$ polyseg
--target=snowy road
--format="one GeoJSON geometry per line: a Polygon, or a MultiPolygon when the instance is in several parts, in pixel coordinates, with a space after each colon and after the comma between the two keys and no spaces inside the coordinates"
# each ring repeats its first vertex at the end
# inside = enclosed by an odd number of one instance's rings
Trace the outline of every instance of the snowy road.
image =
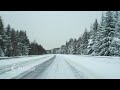
{"type": "Polygon", "coordinates": [[[31,78],[38,79],[82,79],[87,78],[83,73],[78,71],[68,63],[64,57],[57,55],[55,55],[55,56],[47,61],[46,61],[43,63],[36,66],[34,71],[30,71],[23,73],[16,77],[14,78],[19,79],[33,79],[31,78]]]}
{"type": "Polygon", "coordinates": [[[65,59],[63,56],[59,55],[55,55],[55,56],[48,60],[36,66],[35,65],[35,70],[33,71],[28,71],[24,72],[21,74],[13,78],[14,79],[86,79],[88,78],[87,75],[86,75],[82,72],[81,72],[78,70],[68,62],[70,60],[65,59]]]}
{"type": "Polygon", "coordinates": [[[0,64],[0,78],[3,79],[40,79],[116,79],[120,78],[120,58],[118,57],[98,57],[88,56],[70,55],[63,55],[57,54],[59,55],[44,55],[32,57],[22,58],[22,60],[19,58],[15,60],[16,59],[5,61],[1,61],[0,64]],[[19,65],[20,67],[24,67],[26,69],[18,69],[19,65]],[[13,67],[14,65],[14,69],[13,71],[13,67]]]}

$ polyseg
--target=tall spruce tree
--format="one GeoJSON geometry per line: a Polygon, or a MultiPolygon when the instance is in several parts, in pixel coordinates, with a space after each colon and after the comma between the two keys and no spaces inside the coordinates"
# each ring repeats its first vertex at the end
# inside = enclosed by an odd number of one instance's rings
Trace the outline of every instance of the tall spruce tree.
{"type": "Polygon", "coordinates": [[[88,48],[88,52],[86,53],[91,54],[94,52],[94,45],[96,42],[95,43],[96,39],[96,34],[98,31],[98,24],[97,19],[96,19],[92,27],[91,26],[91,30],[89,34],[90,34],[90,38],[88,43],[88,47],[86,48],[88,48]]]}
{"type": "Polygon", "coordinates": [[[81,47],[80,49],[81,45],[81,42],[82,40],[80,36],[76,43],[76,54],[81,54],[81,47]]]}
{"type": "Polygon", "coordinates": [[[11,50],[12,52],[12,56],[17,56],[17,39],[16,32],[14,28],[12,28],[11,33],[11,40],[12,46],[11,50]]]}
{"type": "Polygon", "coordinates": [[[3,51],[3,57],[6,51],[6,44],[7,38],[4,28],[4,26],[2,18],[0,16],[0,46],[2,53],[3,51]]]}
{"type": "Polygon", "coordinates": [[[82,36],[81,38],[82,40],[81,39],[81,44],[80,48],[81,50],[80,54],[87,55],[87,50],[89,37],[89,33],[86,28],[85,31],[82,36]]]}
{"type": "Polygon", "coordinates": [[[110,56],[115,55],[115,51],[114,53],[115,47],[115,42],[114,44],[113,40],[115,33],[115,21],[113,17],[113,12],[111,11],[107,11],[106,14],[105,20],[105,24],[101,27],[99,31],[100,31],[99,34],[99,38],[98,36],[99,40],[98,42],[97,40],[97,48],[99,48],[97,53],[96,51],[97,55],[104,56],[110,56]]]}
{"type": "Polygon", "coordinates": [[[7,45],[6,50],[6,51],[5,55],[9,57],[10,56],[11,56],[12,43],[11,42],[11,28],[9,24],[6,29],[7,40],[6,47],[7,45]]]}

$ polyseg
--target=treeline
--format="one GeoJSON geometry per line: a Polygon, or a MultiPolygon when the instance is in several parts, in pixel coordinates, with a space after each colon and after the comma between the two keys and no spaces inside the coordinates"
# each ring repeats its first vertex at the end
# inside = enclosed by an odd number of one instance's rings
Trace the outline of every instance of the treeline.
{"type": "Polygon", "coordinates": [[[47,53],[45,49],[35,41],[30,44],[30,48],[31,48],[29,52],[29,55],[37,55],[46,54],[47,53]]]}
{"type": "Polygon", "coordinates": [[[63,54],[72,54],[87,55],[104,56],[120,56],[120,12],[118,11],[107,11],[104,13],[102,13],[101,20],[102,21],[98,22],[97,19],[95,21],[92,26],[91,26],[89,31],[88,32],[86,28],[85,31],[78,39],[72,39],[72,38],[67,42],[66,43],[66,44],[61,46],[60,48],[56,48],[49,51],[47,52],[49,53],[60,54],[58,53],[63,54]]]}
{"type": "Polygon", "coordinates": [[[35,42],[30,43],[30,42],[26,33],[26,31],[20,30],[21,31],[17,30],[16,30],[9,25],[6,27],[4,25],[1,16],[0,19],[0,56],[15,56],[30,55],[38,55],[46,53],[46,52],[43,47],[35,42]],[[34,51],[35,48],[39,49],[34,51]]]}

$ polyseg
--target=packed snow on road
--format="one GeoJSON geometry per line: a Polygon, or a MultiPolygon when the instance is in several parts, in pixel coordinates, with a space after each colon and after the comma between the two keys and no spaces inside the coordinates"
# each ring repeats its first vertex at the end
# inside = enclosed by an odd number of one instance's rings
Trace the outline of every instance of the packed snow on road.
{"type": "Polygon", "coordinates": [[[29,57],[22,57],[18,58],[2,59],[0,61],[0,79],[120,79],[120,57],[101,56],[97,56],[75,55],[50,54],[46,54],[48,55],[41,55],[29,57]]]}

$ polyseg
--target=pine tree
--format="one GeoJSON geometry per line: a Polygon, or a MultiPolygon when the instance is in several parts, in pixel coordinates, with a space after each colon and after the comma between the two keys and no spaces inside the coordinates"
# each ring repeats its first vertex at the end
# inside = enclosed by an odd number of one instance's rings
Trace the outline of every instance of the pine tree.
{"type": "Polygon", "coordinates": [[[65,46],[66,46],[65,50],[66,48],[65,53],[65,54],[69,54],[68,50],[69,46],[68,48],[69,44],[69,41],[68,43],[67,41],[65,46]]]}
{"type": "Polygon", "coordinates": [[[87,50],[89,37],[89,34],[85,28],[85,31],[82,36],[81,38],[82,40],[81,39],[81,44],[80,48],[81,50],[80,54],[87,55],[87,50]]]}
{"type": "Polygon", "coordinates": [[[106,14],[105,25],[100,28],[99,32],[99,36],[98,39],[99,37],[99,42],[97,42],[97,48],[99,48],[97,52],[97,55],[104,56],[110,56],[115,55],[115,51],[114,53],[115,47],[115,42],[114,44],[113,40],[115,33],[115,21],[113,17],[113,12],[111,11],[107,11],[106,14]]]}
{"type": "Polygon", "coordinates": [[[81,45],[81,42],[82,40],[80,36],[76,43],[76,54],[81,54],[81,47],[80,49],[81,45]]]}
{"type": "Polygon", "coordinates": [[[119,11],[114,11],[113,14],[114,12],[114,16],[113,19],[114,17],[116,24],[118,22],[119,16],[119,11]]]}
{"type": "Polygon", "coordinates": [[[114,42],[115,47],[114,50],[115,48],[114,52],[116,56],[120,56],[120,13],[117,11],[115,11],[115,13],[114,17],[116,22],[115,29],[114,42]]]}
{"type": "Polygon", "coordinates": [[[91,30],[89,34],[90,34],[90,38],[88,44],[88,48],[87,46],[88,50],[87,53],[90,54],[92,54],[94,51],[94,45],[96,42],[95,43],[97,35],[96,33],[98,32],[98,24],[97,19],[96,19],[92,27],[91,26],[91,30]]]}
{"type": "Polygon", "coordinates": [[[0,18],[0,46],[4,54],[5,54],[6,50],[6,45],[7,37],[4,29],[4,25],[1,17],[0,18]]]}
{"type": "Polygon", "coordinates": [[[30,43],[29,45],[29,40],[26,34],[26,30],[25,32],[21,30],[20,31],[18,34],[19,35],[18,38],[18,42],[19,54],[22,55],[28,55],[29,51],[29,47],[30,43]]]}
{"type": "Polygon", "coordinates": [[[105,21],[106,19],[104,13],[105,12],[102,12],[101,23],[100,21],[101,26],[104,26],[105,25],[105,21]]]}
{"type": "Polygon", "coordinates": [[[2,50],[0,46],[0,57],[4,56],[3,50],[2,50]]]}
{"type": "Polygon", "coordinates": [[[66,52],[66,46],[64,45],[62,45],[60,49],[60,54],[65,54],[66,52]]]}
{"type": "Polygon", "coordinates": [[[6,45],[6,51],[5,55],[9,57],[10,56],[11,56],[12,43],[11,42],[11,28],[9,24],[6,29],[7,40],[6,45]]]}
{"type": "Polygon", "coordinates": [[[73,50],[72,54],[76,54],[77,52],[77,41],[78,40],[74,39],[73,44],[73,50]]]}
{"type": "Polygon", "coordinates": [[[103,35],[104,31],[102,30],[105,29],[106,19],[106,18],[103,12],[102,11],[102,15],[100,25],[98,28],[97,33],[96,31],[96,35],[95,39],[96,37],[95,42],[93,46],[93,51],[91,55],[96,55],[94,56],[99,55],[100,49],[100,45],[102,44],[101,39],[101,38],[105,37],[103,35]]]}
{"type": "Polygon", "coordinates": [[[69,40],[68,47],[68,54],[73,54],[74,48],[73,44],[74,46],[74,40],[72,38],[69,40]]]}
{"type": "Polygon", "coordinates": [[[12,45],[11,49],[12,53],[12,56],[17,56],[17,38],[16,34],[15,29],[12,28],[11,33],[11,41],[12,45]]]}
{"type": "Polygon", "coordinates": [[[29,51],[29,43],[30,45],[28,38],[26,34],[26,32],[25,30],[23,37],[24,38],[22,42],[23,44],[23,52],[22,50],[23,54],[24,55],[28,55],[29,51]]]}
{"type": "Polygon", "coordinates": [[[22,52],[22,42],[20,37],[20,33],[17,29],[16,34],[17,46],[16,45],[17,51],[17,56],[22,56],[23,55],[22,52]]]}

